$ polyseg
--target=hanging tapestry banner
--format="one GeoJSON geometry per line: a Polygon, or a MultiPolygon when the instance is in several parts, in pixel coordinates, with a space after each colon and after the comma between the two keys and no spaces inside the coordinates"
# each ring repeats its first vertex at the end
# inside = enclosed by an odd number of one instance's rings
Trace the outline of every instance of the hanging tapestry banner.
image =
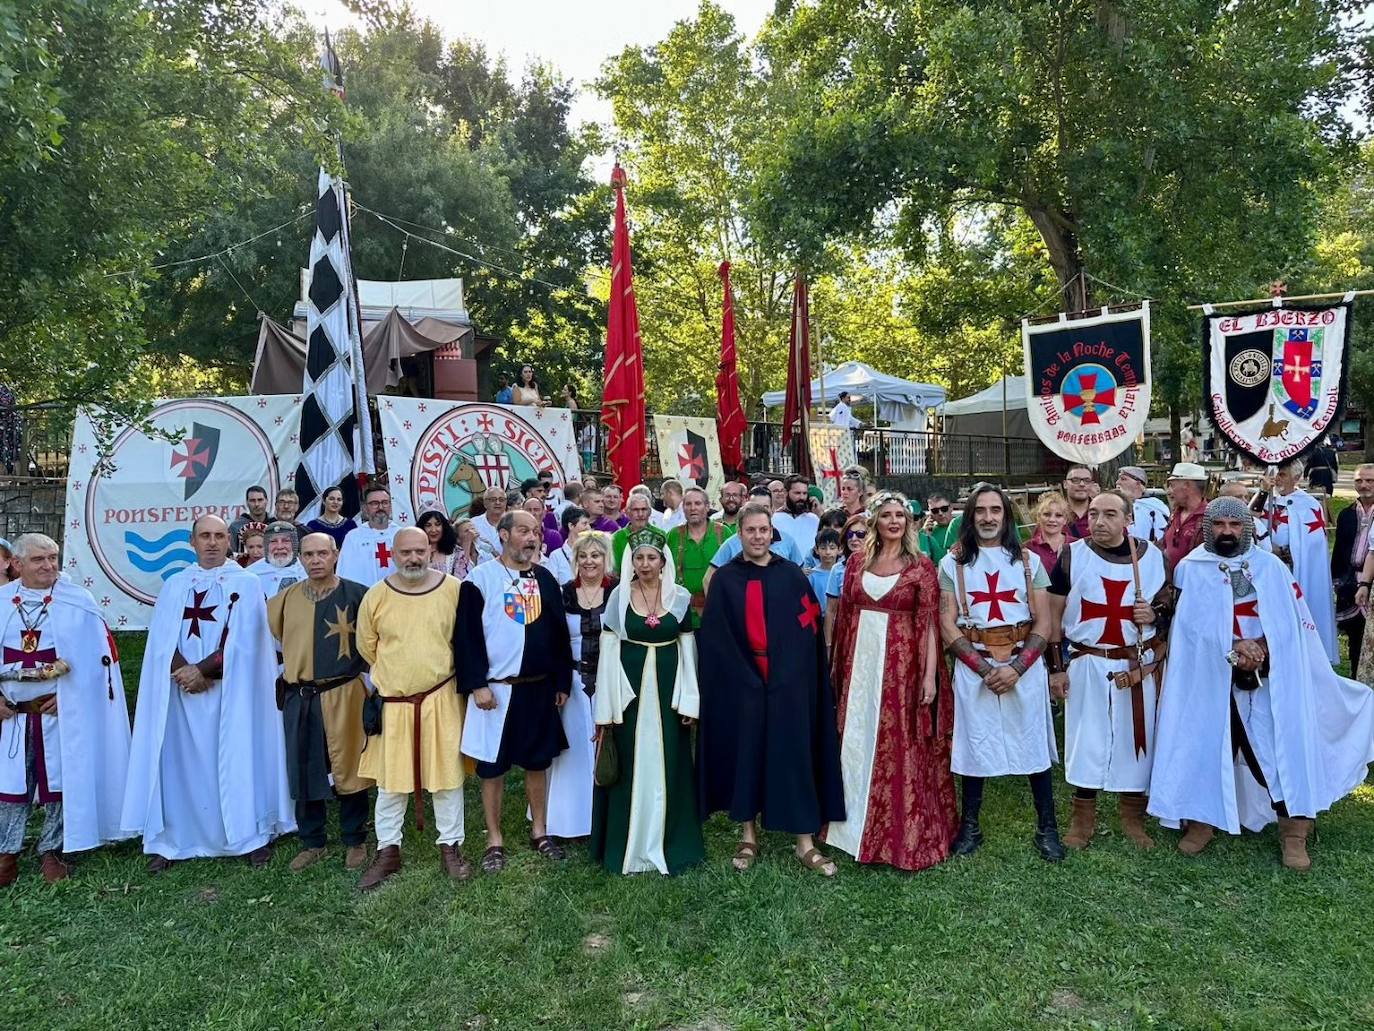
{"type": "Polygon", "coordinates": [[[1243,314],[1216,314],[1205,310],[1202,326],[1204,390],[1209,416],[1221,435],[1242,454],[1264,465],[1280,464],[1299,457],[1319,443],[1339,418],[1344,407],[1349,358],[1350,296],[1337,305],[1312,307],[1285,304],[1243,314]]]}
{"type": "Polygon", "coordinates": [[[1149,302],[1145,302],[1137,309],[1072,319],[1062,314],[1058,321],[1035,325],[1023,319],[1022,330],[1029,421],[1046,447],[1067,460],[1095,467],[1108,461],[1127,449],[1143,432],[1151,407],[1149,302]]]}
{"type": "Polygon", "coordinates": [[[510,490],[543,471],[551,471],[553,496],[560,496],[565,484],[580,477],[572,415],[568,409],[449,401],[390,396],[377,398],[387,468],[392,492],[394,520],[412,526],[417,515],[433,508],[455,518],[468,515],[473,502],[492,486],[510,490]]]}
{"type": "Polygon", "coordinates": [[[653,419],[658,446],[661,471],[664,478],[677,478],[685,487],[694,484],[705,489],[713,507],[718,504],[720,490],[724,482],[724,468],[721,460],[717,425],[715,419],[654,414],[653,419]]]}
{"type": "Polygon", "coordinates": [[[812,465],[818,484],[824,492],[825,507],[829,508],[839,504],[839,485],[845,468],[857,464],[854,431],[846,427],[812,423],[809,428],[809,440],[812,465]]]}

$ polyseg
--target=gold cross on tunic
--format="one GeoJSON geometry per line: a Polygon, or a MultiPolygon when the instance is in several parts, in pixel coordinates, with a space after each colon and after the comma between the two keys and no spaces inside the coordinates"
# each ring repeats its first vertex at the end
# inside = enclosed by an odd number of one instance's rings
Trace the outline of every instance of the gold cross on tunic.
{"type": "Polygon", "coordinates": [[[336,618],[334,622],[325,621],[325,625],[329,628],[326,638],[339,637],[339,648],[338,659],[352,659],[352,651],[351,642],[355,627],[349,616],[349,609],[345,606],[335,606],[336,618]]]}

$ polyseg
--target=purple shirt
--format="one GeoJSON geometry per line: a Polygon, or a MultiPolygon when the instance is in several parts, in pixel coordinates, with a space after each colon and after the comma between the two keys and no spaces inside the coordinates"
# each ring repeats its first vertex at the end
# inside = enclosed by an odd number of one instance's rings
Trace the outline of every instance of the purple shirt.
{"type": "Polygon", "coordinates": [[[597,518],[592,525],[592,529],[610,534],[613,534],[623,526],[603,515],[597,518]]]}
{"type": "Polygon", "coordinates": [[[550,554],[559,549],[563,543],[563,538],[561,534],[554,530],[545,529],[543,533],[544,546],[546,554],[550,554]]]}

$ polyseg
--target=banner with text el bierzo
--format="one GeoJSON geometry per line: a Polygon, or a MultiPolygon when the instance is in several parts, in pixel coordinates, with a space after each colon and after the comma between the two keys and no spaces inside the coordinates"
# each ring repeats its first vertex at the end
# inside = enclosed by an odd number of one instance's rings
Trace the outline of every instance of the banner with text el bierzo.
{"type": "Polygon", "coordinates": [[[1295,460],[1320,443],[1338,421],[1344,406],[1349,359],[1351,296],[1334,305],[1304,306],[1284,303],[1241,314],[1215,314],[1205,308],[1202,326],[1204,389],[1209,417],[1226,441],[1248,458],[1267,466],[1295,460]]]}
{"type": "Polygon", "coordinates": [[[79,411],[74,425],[66,500],[63,571],[73,582],[91,591],[107,622],[114,630],[144,630],[164,580],[195,561],[189,538],[192,520],[211,513],[231,522],[243,512],[246,488],[260,484],[272,499],[280,487],[290,486],[299,460],[300,395],[261,396],[174,399],[156,402],[148,418],[151,425],[171,438],[147,434],[130,425],[115,426],[109,459],[100,463],[96,429],[87,410],[79,411]]]}
{"type": "Polygon", "coordinates": [[[1023,319],[1022,330],[1029,421],[1042,442],[1053,452],[1070,461],[1095,467],[1123,453],[1143,432],[1151,407],[1149,301],[1134,309],[1115,313],[1105,308],[1100,315],[1078,318],[1060,315],[1057,321],[1034,325],[1023,319]]]}

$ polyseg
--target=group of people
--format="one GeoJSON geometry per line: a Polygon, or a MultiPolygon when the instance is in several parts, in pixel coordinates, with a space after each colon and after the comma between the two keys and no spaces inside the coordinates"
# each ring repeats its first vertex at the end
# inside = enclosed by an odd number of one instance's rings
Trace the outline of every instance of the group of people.
{"type": "Polygon", "coordinates": [[[1374,694],[1332,671],[1339,585],[1354,585],[1339,624],[1354,642],[1373,578],[1374,466],[1357,473],[1358,511],[1337,525],[1337,553],[1348,551],[1333,586],[1321,501],[1297,488],[1297,468],[1281,468],[1262,496],[1206,499],[1206,471],[1182,462],[1171,471],[1168,507],[1148,494],[1144,470],[1126,466],[1109,489],[1081,466],[1036,505],[1034,532],[1024,541],[1009,494],[978,483],[962,502],[934,493],[922,504],[874,488],[860,468],[845,472],[833,510],[803,478],[725,485],[715,504],[699,486],[665,482],[659,495],[585,481],[556,493],[535,479],[514,500],[490,490],[478,514],[422,513],[415,526],[397,527],[384,485],[365,492],[360,522],[343,517],[338,492],[326,495],[323,516],[301,526],[289,491],[267,515],[267,492],[254,487],[236,524],[203,515],[190,530],[196,563],[166,579],[152,614],[131,730],[114,642],[88,593],[61,575],[56,543],[27,533],[12,548],[18,579],[0,591],[0,885],[15,881],[30,807],[45,808],[37,852],[47,881],[68,877],[67,855],[138,835],[153,874],[195,857],[240,856],[264,866],[278,838],[296,833],[295,871],[325,859],[329,805],[336,804],[344,863],[370,891],[400,872],[407,810],[423,832],[430,806],[442,870],[458,882],[508,866],[504,788],[513,767],[523,771],[528,847],[544,861],[563,861],[568,841],[587,840],[591,858],[612,873],[678,873],[706,859],[702,822],[718,811],[740,826],[731,864],[745,872],[760,858],[765,830],[789,836],[797,862],[827,878],[837,875],[832,854],[917,871],[982,845],[981,802],[988,777],[1027,777],[1035,811],[1033,847],[1050,862],[1094,841],[1099,792],[1116,793],[1122,835],[1143,849],[1155,844],[1146,814],[1183,831],[1178,848],[1200,853],[1214,833],[1279,824],[1283,865],[1305,870],[1311,821],[1362,781],[1374,753],[1374,694]],[[1051,769],[1060,756],[1053,709],[1063,704],[1065,777],[1074,791],[1068,833],[1059,835],[1051,769]],[[464,851],[464,782],[477,777],[486,837],[480,855],[464,851]]]}

